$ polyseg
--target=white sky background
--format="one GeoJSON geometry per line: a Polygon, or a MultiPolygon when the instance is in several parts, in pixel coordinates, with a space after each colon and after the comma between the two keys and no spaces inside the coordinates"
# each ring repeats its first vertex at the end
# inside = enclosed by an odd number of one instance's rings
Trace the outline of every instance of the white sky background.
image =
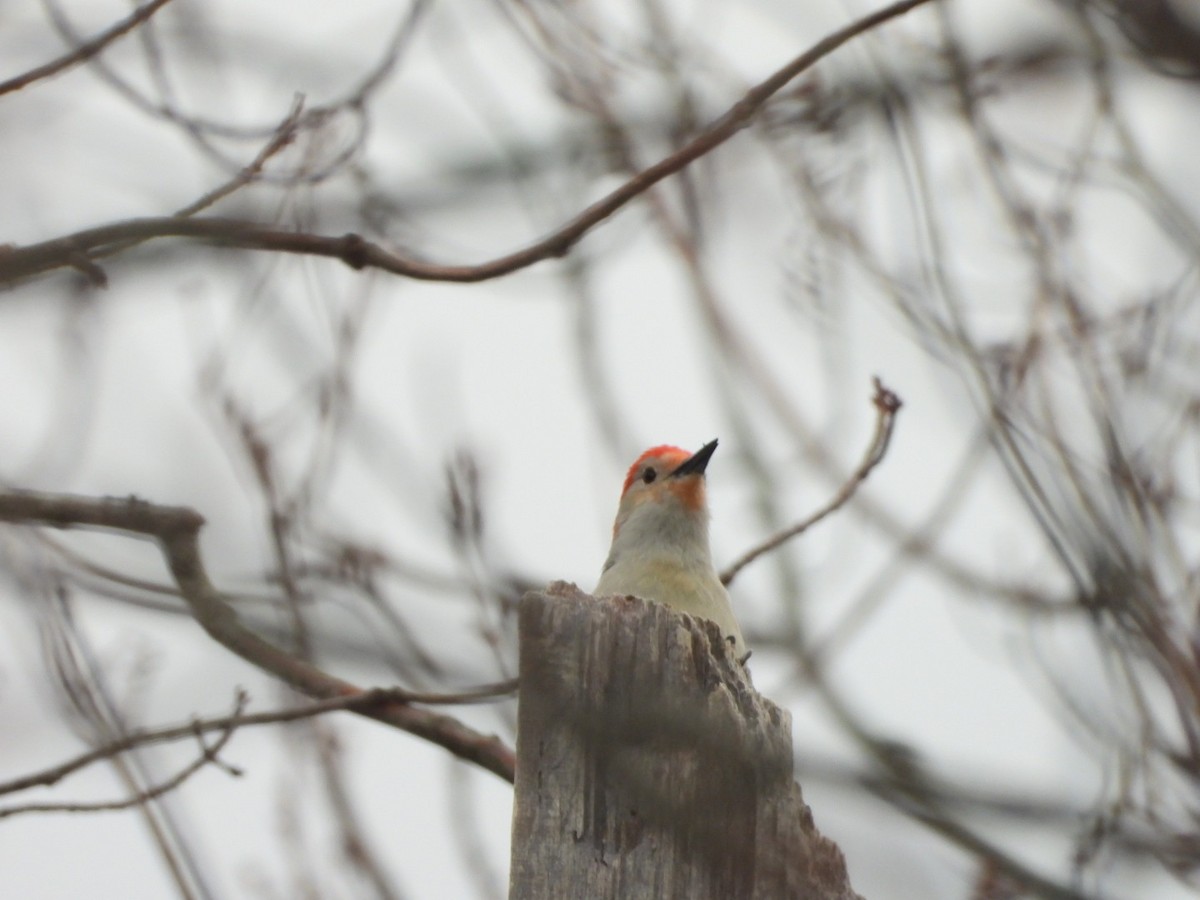
{"type": "MultiPolygon", "coordinates": [[[[105,266],[111,286],[95,292],[60,274],[0,294],[0,478],[8,485],[192,505],[209,519],[203,547],[218,583],[262,595],[271,555],[261,499],[213,394],[227,389],[272,438],[285,473],[303,473],[322,446],[311,390],[337,360],[336,328],[348,317],[364,329],[352,365],[353,411],[314,504],[329,531],[379,546],[440,576],[462,576],[441,524],[446,462],[467,447],[480,462],[492,565],[503,571],[594,586],[625,466],[646,445],[723,441],[709,471],[715,555],[725,564],[768,533],[750,463],[765,464],[780,521],[800,520],[837,490],[761,403],[724,404],[721,384],[738,383],[711,344],[681,265],[637,203],[584,239],[598,357],[621,430],[606,435],[585,393],[596,386],[578,360],[580,306],[554,261],[474,287],[417,283],[322,260],[238,255],[176,243],[105,266]]],[[[846,473],[855,465],[873,429],[870,377],[877,374],[906,401],[890,453],[859,495],[914,525],[938,502],[975,435],[978,412],[970,382],[936,356],[861,268],[833,269],[795,195],[781,189],[781,166],[742,134],[693,170],[705,191],[705,265],[727,317],[846,473]]],[[[543,172],[522,195],[500,182],[456,185],[466,167],[493,164],[523,146],[561,148],[564,134],[591,135],[585,117],[566,114],[502,5],[480,2],[436,6],[398,71],[370,104],[370,133],[352,174],[288,192],[258,186],[214,211],[330,234],[363,229],[354,188],[366,180],[390,240],[444,262],[483,261],[539,236],[621,181],[592,160],[543,172]]],[[[932,773],[1090,810],[1107,769],[1063,720],[1048,676],[1104,711],[1099,664],[1076,621],[1016,617],[994,600],[955,590],[927,570],[900,568],[872,613],[840,649],[829,675],[874,731],[911,746],[932,773]]],[[[229,178],[234,170],[200,153],[182,128],[136,109],[87,67],[0,99],[0,241],[21,245],[126,217],[169,214],[229,178]]],[[[372,65],[400,19],[395,3],[219,3],[176,0],[155,22],[179,107],[196,116],[259,127],[281,120],[298,92],[311,108],[342,98],[372,65]]],[[[504,896],[511,788],[411,737],[347,715],[333,717],[364,828],[404,897],[504,896]],[[484,872],[463,858],[482,844],[484,872]]],[[[221,754],[243,777],[204,770],[171,799],[215,896],[288,897],[310,875],[326,897],[366,896],[344,879],[311,752],[288,731],[241,731],[221,754]]],[[[75,591],[73,612],[130,719],[148,725],[228,712],[241,685],[258,711],[284,702],[270,681],[202,636],[192,621],[75,591]]],[[[172,888],[140,817],[123,812],[0,818],[0,865],[7,897],[169,897],[172,888]]],[[[1026,326],[1030,292],[947,92],[934,100],[922,136],[953,251],[941,263],[970,299],[970,326],[981,341],[1002,341],[1026,326]]],[[[786,603],[799,602],[813,635],[831,633],[895,555],[891,541],[853,504],[785,550],[801,580],[765,560],[740,575],[732,594],[752,644],[786,632],[786,603]]],[[[667,3],[680,34],[695,44],[695,88],[703,119],[723,110],[747,87],[867,6],[763,3],[667,3]]],[[[819,827],[845,850],[854,887],[866,897],[963,898],[976,872],[970,859],[915,823],[860,795],[801,778],[819,827]]],[[[844,135],[804,132],[776,146],[811,157],[887,271],[912,273],[928,253],[886,131],[871,122],[844,135]]],[[[39,584],[10,579],[0,603],[0,781],[63,760],[84,747],[62,721],[38,643],[39,584]]],[[[962,490],[937,547],[990,578],[1065,593],[1067,584],[998,463],[987,459],[962,490]]],[[[1119,191],[1099,192],[1080,207],[1078,254],[1062,267],[1088,270],[1098,309],[1179,281],[1186,265],[1119,191]]],[[[388,588],[416,636],[445,666],[444,690],[504,677],[480,635],[480,608],[465,594],[396,580],[388,588]]],[[[1186,85],[1144,75],[1122,89],[1148,162],[1186,210],[1196,207],[1196,118],[1174,113],[1194,98],[1186,85]]],[[[1033,156],[1059,161],[1090,124],[1082,92],[1065,81],[1035,94],[1017,89],[992,107],[997,122],[1033,156]]],[[[798,758],[854,764],[859,758],[779,652],[766,647],[752,661],[758,689],[793,710],[798,758]]],[[[910,71],[932,52],[931,13],[921,10],[821,65],[823,85],[871,72],[910,71]]],[[[382,631],[342,608],[319,613],[325,666],[363,685],[395,683],[375,644],[382,631]]],[[[959,2],[956,16],[977,54],[1062,23],[1048,3],[959,2]]],[[[39,4],[0,6],[0,77],[10,77],[63,51],[39,4]]],[[[614,71],[619,114],[644,124],[672,102],[631,37],[628,70],[614,71]]],[[[1063,829],[1020,826],[986,832],[1039,871],[1063,879],[1072,851],[1063,829]]],[[[107,535],[51,535],[92,559],[161,583],[167,576],[150,547],[107,535]]],[[[48,792],[5,798],[8,803],[121,797],[111,770],[95,766],[48,792]]],[[[1170,898],[1189,894],[1155,868],[1113,867],[1108,895],[1170,898]]],[[[344,112],[319,134],[287,150],[278,166],[332,159],[356,126],[344,112]]],[[[128,12],[127,4],[74,1],[64,8],[79,32],[90,35],[128,12]]],[[[641,4],[583,6],[613,36],[641,28],[641,4]]],[[[143,90],[150,83],[136,37],[103,57],[143,90]]],[[[512,738],[510,705],[458,712],[474,726],[512,738]]],[[[192,758],[187,742],[144,755],[161,778],[192,758]]],[[[5,568],[45,551],[11,530],[4,535],[5,568]]],[[[1172,415],[1146,405],[1128,411],[1151,432],[1172,415]]],[[[219,141],[229,158],[245,164],[261,143],[219,141]]],[[[1056,178],[1028,176],[1031,194],[1053,195],[1056,178]]],[[[643,129],[642,164],[666,147],[643,129]]]]}

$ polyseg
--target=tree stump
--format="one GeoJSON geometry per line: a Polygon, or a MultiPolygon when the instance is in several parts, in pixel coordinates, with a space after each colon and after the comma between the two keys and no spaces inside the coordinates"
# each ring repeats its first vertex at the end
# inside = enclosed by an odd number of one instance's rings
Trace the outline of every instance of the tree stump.
{"type": "Polygon", "coordinates": [[[510,900],[561,900],[565,898],[674,898],[732,900],[796,897],[818,900],[861,900],[850,886],[841,850],[817,831],[794,777],[789,715],[756,692],[715,625],[633,597],[598,600],[568,584],[556,583],[543,593],[527,594],[520,607],[520,688],[510,900]]]}

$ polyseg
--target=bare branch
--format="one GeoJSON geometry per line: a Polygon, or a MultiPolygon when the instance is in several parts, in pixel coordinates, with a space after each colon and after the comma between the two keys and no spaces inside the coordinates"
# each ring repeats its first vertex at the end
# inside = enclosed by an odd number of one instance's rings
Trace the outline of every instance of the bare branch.
{"type": "MultiPolygon", "coordinates": [[[[153,504],[137,498],[92,498],[74,495],[10,491],[0,492],[0,521],[67,527],[83,525],[115,529],[156,539],[183,597],[198,622],[213,639],[252,664],[279,677],[302,694],[322,700],[363,698],[368,692],[286,652],[245,628],[222,594],[210,582],[199,551],[199,532],[204,523],[203,516],[189,508],[153,504]]],[[[364,715],[431,741],[511,782],[515,762],[512,751],[497,737],[480,734],[452,717],[412,707],[407,700],[393,696],[359,711],[364,715]]]]}
{"type": "Polygon", "coordinates": [[[0,95],[19,90],[36,81],[48,78],[83,62],[99,53],[110,44],[145,22],[171,0],[152,0],[92,39],[81,44],[72,51],[57,59],[8,80],[0,83],[0,95]]]}
{"type": "Polygon", "coordinates": [[[565,256],[586,233],[650,188],[715,149],[743,129],[771,97],[806,70],[850,40],[930,0],[902,0],[862,18],[829,35],[745,93],[735,104],[682,148],[641,171],[550,234],[517,251],[474,265],[444,265],[398,255],[354,233],[338,237],[282,231],[247,221],[219,218],[141,218],[92,228],[46,242],[4,249],[0,256],[0,283],[9,284],[69,265],[76,255],[101,256],[110,245],[168,237],[185,237],[206,240],[223,247],[292,253],[335,258],[355,269],[374,268],[413,279],[470,283],[501,277],[547,259],[565,256]]]}
{"type": "MultiPolygon", "coordinates": [[[[200,732],[193,729],[192,733],[201,745],[201,755],[176,775],[164,782],[139,792],[135,796],[119,801],[92,803],[43,803],[25,804],[0,809],[0,819],[23,813],[36,812],[98,812],[123,810],[142,805],[175,789],[206,765],[214,764],[235,776],[241,776],[241,771],[221,762],[217,756],[231,738],[236,728],[235,724],[229,724],[223,730],[217,741],[211,746],[205,743],[200,732]]],[[[229,718],[235,721],[246,699],[245,694],[238,694],[235,714],[229,718]]]]}
{"type": "Polygon", "coordinates": [[[877,412],[876,428],[868,448],[860,464],[831,500],[823,507],[802,521],[777,534],[743,554],[721,573],[721,581],[727,586],[743,568],[761,556],[777,548],[787,541],[799,535],[847,503],[873,470],[885,456],[894,427],[896,415],[902,404],[900,398],[892,391],[884,387],[879,378],[872,379],[876,390],[872,400],[877,412]]]}
{"type": "Polygon", "coordinates": [[[244,167],[232,178],[176,212],[175,216],[184,217],[193,216],[260,178],[264,167],[269,160],[288,146],[295,138],[300,125],[304,106],[303,97],[297,97],[287,115],[280,123],[270,138],[251,162],[244,167]]]}
{"type": "Polygon", "coordinates": [[[284,709],[251,714],[241,712],[241,707],[232,715],[208,719],[196,719],[185,724],[150,730],[132,730],[121,738],[79,755],[59,765],[6,782],[0,782],[0,794],[12,793],[38,786],[51,786],[85,767],[136,747],[168,742],[194,735],[247,727],[295,722],[338,711],[362,712],[368,709],[394,703],[417,703],[437,705],[467,705],[481,703],[512,694],[517,690],[517,679],[449,694],[404,691],[396,688],[367,690],[356,696],[339,697],[284,709]]]}

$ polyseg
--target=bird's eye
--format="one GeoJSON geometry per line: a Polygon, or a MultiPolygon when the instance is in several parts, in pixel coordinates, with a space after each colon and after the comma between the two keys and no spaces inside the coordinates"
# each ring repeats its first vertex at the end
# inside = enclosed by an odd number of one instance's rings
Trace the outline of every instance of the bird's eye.
{"type": "Polygon", "coordinates": [[[656,478],[657,473],[653,467],[647,467],[642,474],[642,479],[644,483],[648,484],[653,482],[656,478]]]}

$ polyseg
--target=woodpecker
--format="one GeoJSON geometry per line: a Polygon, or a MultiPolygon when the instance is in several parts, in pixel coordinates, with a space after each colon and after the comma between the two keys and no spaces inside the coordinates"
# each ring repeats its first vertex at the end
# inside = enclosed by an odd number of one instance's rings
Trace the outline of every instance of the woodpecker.
{"type": "Polygon", "coordinates": [[[715,569],[709,543],[705,469],[718,443],[715,439],[693,454],[674,446],[662,445],[646,450],[632,465],[625,480],[614,527],[612,545],[594,596],[631,595],[714,621],[732,645],[734,657],[743,662],[749,656],[728,595],[715,569]]]}

